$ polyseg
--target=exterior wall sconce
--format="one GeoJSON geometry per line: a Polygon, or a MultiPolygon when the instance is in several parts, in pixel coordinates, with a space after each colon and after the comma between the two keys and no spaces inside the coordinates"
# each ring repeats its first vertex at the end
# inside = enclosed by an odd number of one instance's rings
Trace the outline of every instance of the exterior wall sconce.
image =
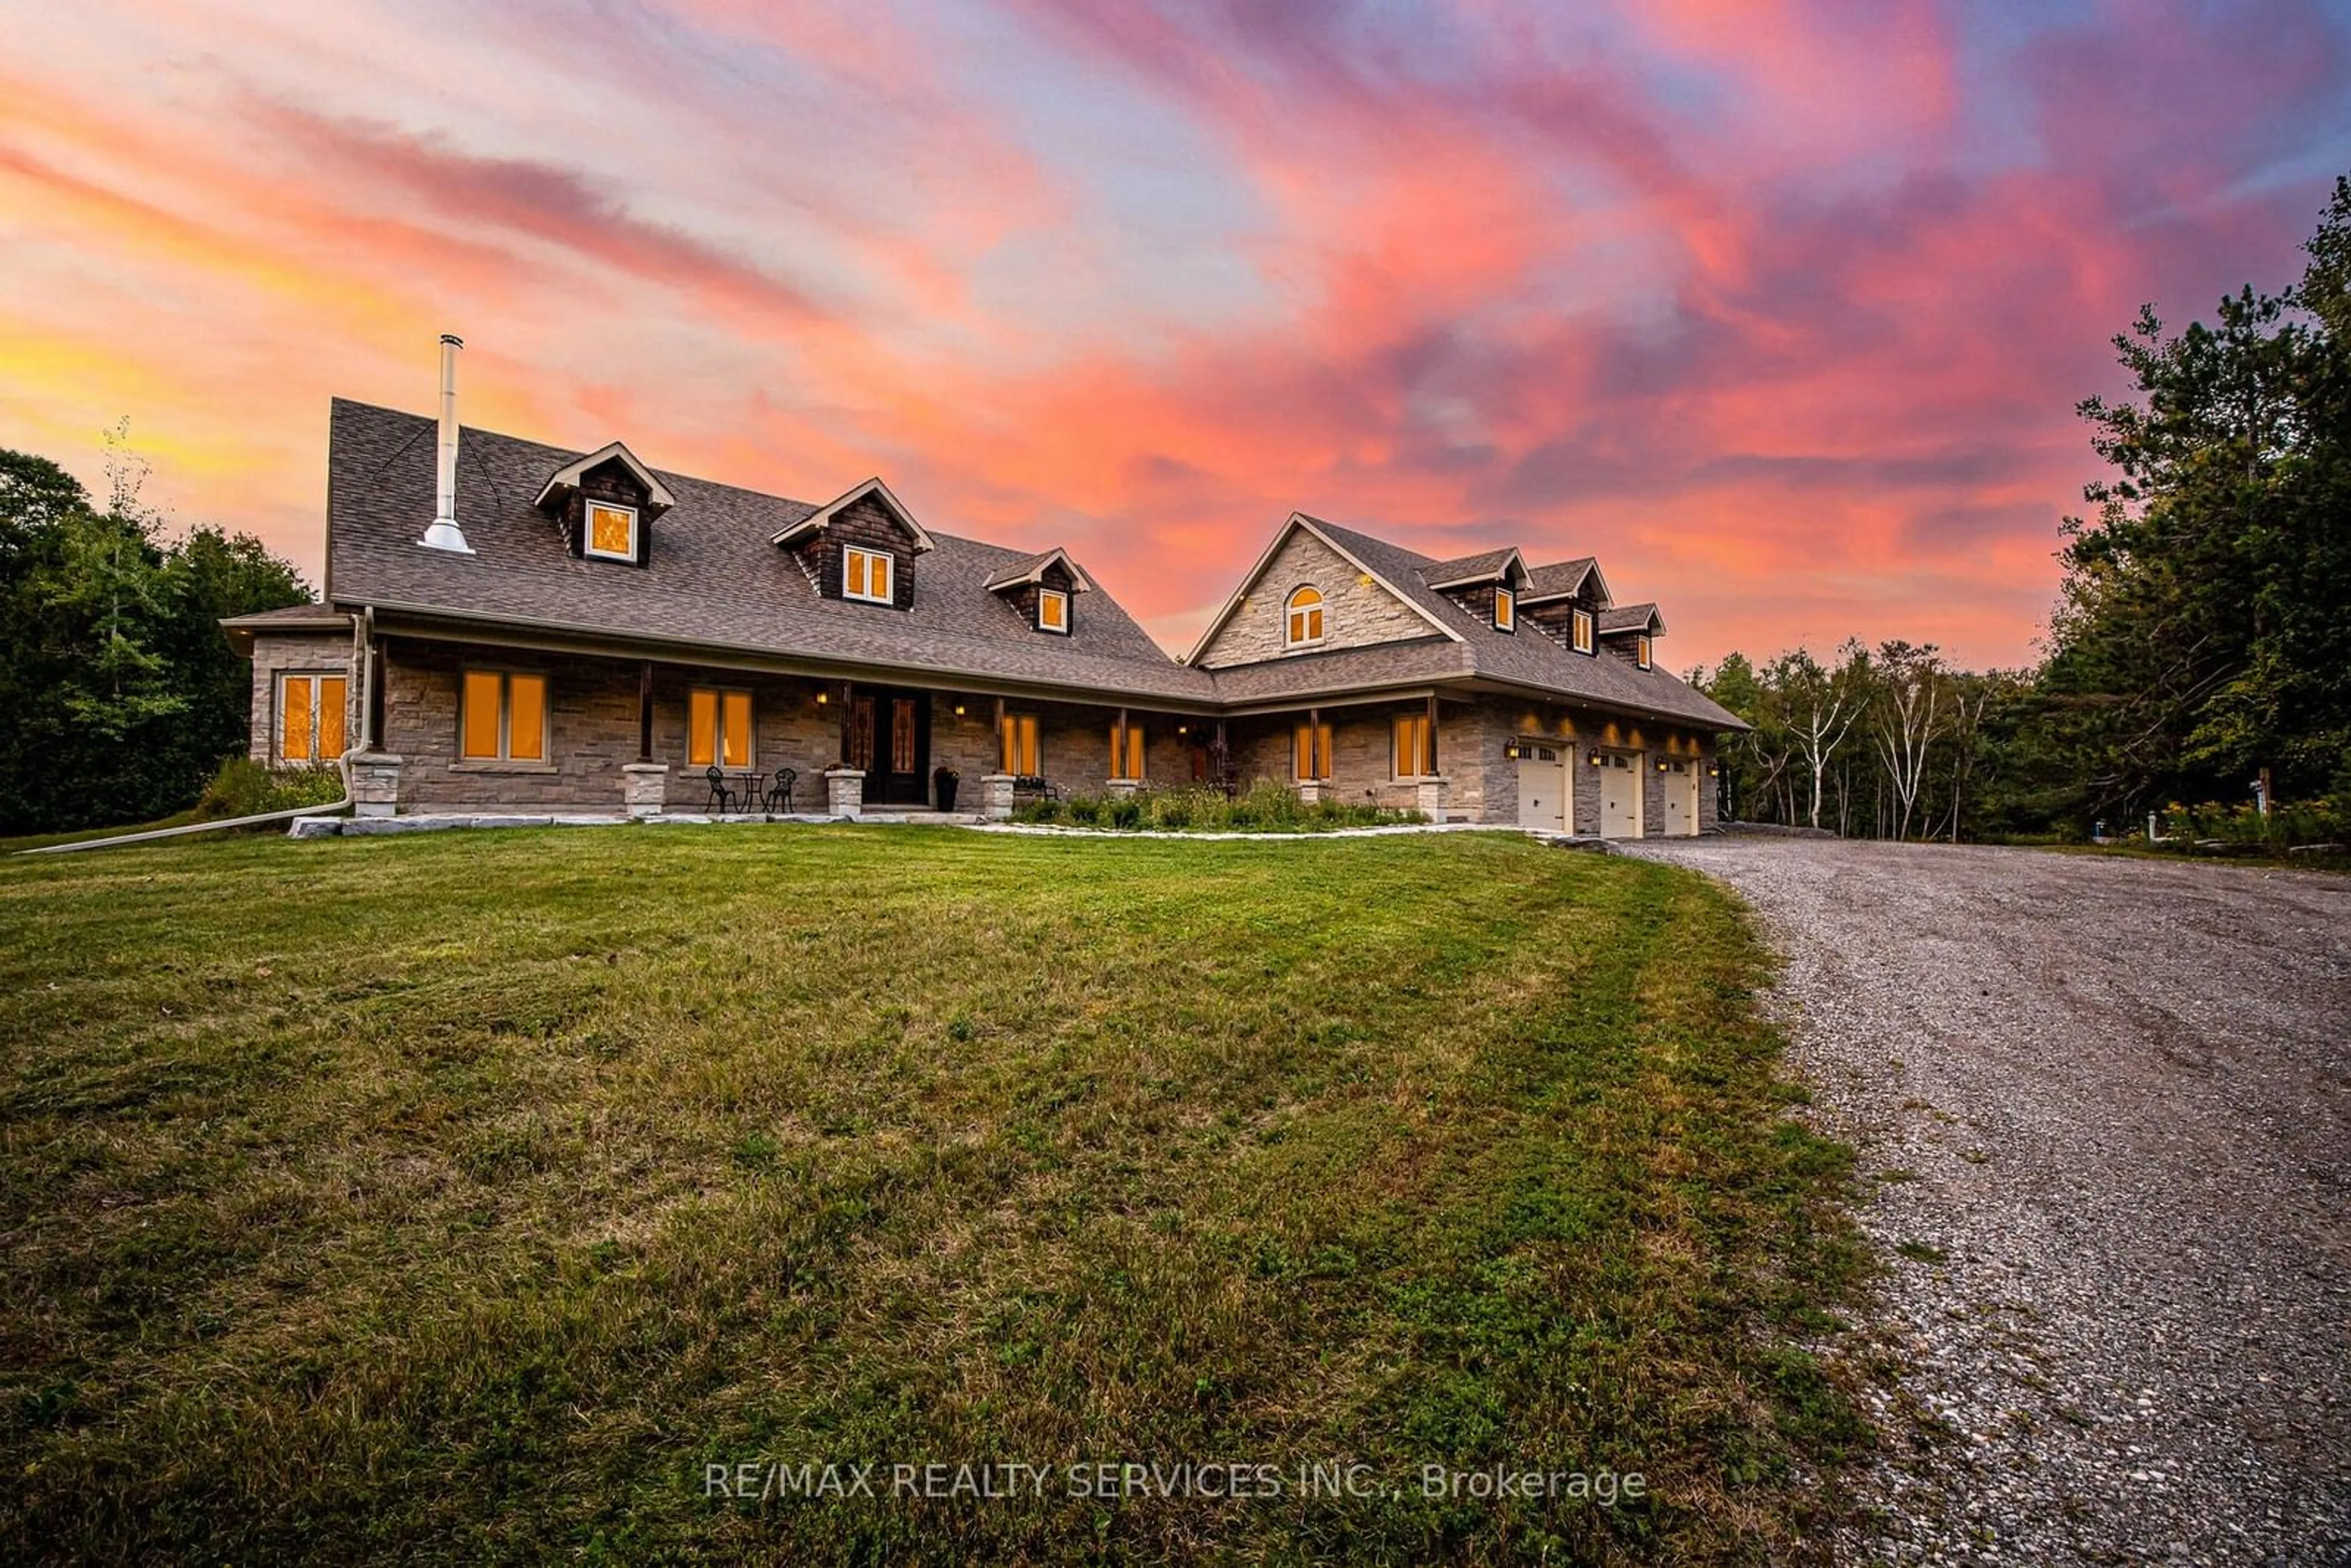
{"type": "Polygon", "coordinates": [[[960,702],[954,706],[954,716],[960,718],[966,716],[966,706],[960,702]]]}
{"type": "Polygon", "coordinates": [[[1599,751],[1595,750],[1589,754],[1588,760],[1590,765],[1596,768],[1602,766],[1603,759],[1599,751]]]}
{"type": "Polygon", "coordinates": [[[815,702],[819,706],[826,706],[829,702],[829,694],[825,691],[820,689],[816,695],[815,702]]]}
{"type": "Polygon", "coordinates": [[[1657,770],[1665,772],[1667,768],[1667,763],[1661,759],[1656,764],[1657,770]]]}
{"type": "Polygon", "coordinates": [[[1708,777],[1712,778],[1719,776],[1719,767],[1710,766],[1708,770],[1708,777]]]}
{"type": "Polygon", "coordinates": [[[1180,737],[1188,735],[1188,726],[1179,724],[1176,733],[1180,737]]]}

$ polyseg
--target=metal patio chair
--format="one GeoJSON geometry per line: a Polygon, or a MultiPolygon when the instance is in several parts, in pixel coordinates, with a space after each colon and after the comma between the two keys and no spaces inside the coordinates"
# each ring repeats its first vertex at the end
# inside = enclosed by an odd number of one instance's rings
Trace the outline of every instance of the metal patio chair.
{"type": "Polygon", "coordinates": [[[705,776],[709,789],[709,796],[705,810],[714,810],[719,814],[726,814],[732,810],[737,792],[726,785],[725,773],[720,767],[713,765],[708,769],[705,776]]]}
{"type": "Polygon", "coordinates": [[[770,813],[788,814],[792,810],[792,796],[797,779],[796,769],[786,768],[777,770],[764,799],[764,809],[770,813]]]}

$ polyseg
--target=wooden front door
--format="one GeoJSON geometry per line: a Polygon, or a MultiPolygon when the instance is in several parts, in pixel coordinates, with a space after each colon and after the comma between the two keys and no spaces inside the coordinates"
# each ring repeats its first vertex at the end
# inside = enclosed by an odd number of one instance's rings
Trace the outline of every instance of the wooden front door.
{"type": "Polygon", "coordinates": [[[852,693],[844,760],[864,771],[863,798],[867,804],[925,806],[929,803],[929,763],[930,697],[927,692],[858,687],[852,693]]]}

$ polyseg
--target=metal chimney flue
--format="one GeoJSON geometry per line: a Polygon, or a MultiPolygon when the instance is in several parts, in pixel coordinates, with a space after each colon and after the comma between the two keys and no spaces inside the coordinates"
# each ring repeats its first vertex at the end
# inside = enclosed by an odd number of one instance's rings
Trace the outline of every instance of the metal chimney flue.
{"type": "Polygon", "coordinates": [[[434,517],[420,542],[425,548],[466,554],[475,553],[467,543],[455,518],[456,469],[460,439],[457,414],[455,381],[456,357],[464,343],[455,334],[444,333],[440,338],[441,360],[436,463],[436,509],[434,517]]]}

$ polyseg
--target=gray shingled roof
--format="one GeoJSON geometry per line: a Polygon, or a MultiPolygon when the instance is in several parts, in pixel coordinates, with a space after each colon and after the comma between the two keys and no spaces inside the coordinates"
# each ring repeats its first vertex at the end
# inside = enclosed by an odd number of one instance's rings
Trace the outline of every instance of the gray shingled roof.
{"type": "Polygon", "coordinates": [[[1530,569],[1530,580],[1523,598],[1531,601],[1574,592],[1596,564],[1595,558],[1586,557],[1565,561],[1538,566],[1530,569]]]}
{"type": "Polygon", "coordinates": [[[937,548],[914,560],[913,605],[907,612],[819,597],[795,558],[769,539],[818,507],[656,469],[677,504],[653,522],[651,563],[643,568],[569,556],[558,526],[532,505],[549,476],[580,455],[471,427],[462,431],[456,513],[474,556],[426,549],[415,543],[434,513],[435,423],[431,419],[339,399],[331,409],[329,579],[334,602],[526,621],[604,637],[721,646],[778,656],[979,677],[1198,706],[1216,701],[1212,677],[1172,661],[1105,591],[1085,594],[1068,637],[1038,633],[987,582],[1037,559],[1031,554],[932,531],[937,548]]]}
{"type": "Polygon", "coordinates": [[[1615,607],[1601,612],[1598,618],[1598,630],[1604,635],[1643,631],[1662,621],[1655,602],[1645,602],[1637,604],[1615,607]]]}
{"type": "MultiPolygon", "coordinates": [[[[1741,720],[1659,666],[1644,671],[1619,658],[1576,653],[1529,622],[1515,633],[1499,632],[1443,594],[1428,588],[1422,575],[1436,564],[1415,551],[1318,519],[1308,519],[1397,591],[1458,635],[1463,673],[1538,688],[1636,713],[1679,719],[1716,729],[1746,728],[1741,720]]],[[[1246,669],[1305,669],[1309,661],[1288,659],[1246,669]]],[[[1218,692],[1229,695],[1239,668],[1218,671],[1218,692]]]]}
{"type": "Polygon", "coordinates": [[[1430,584],[1442,584],[1481,581],[1497,575],[1515,552],[1514,547],[1503,547],[1469,556],[1441,561],[1431,561],[1420,569],[1424,580],[1430,584]]]}

